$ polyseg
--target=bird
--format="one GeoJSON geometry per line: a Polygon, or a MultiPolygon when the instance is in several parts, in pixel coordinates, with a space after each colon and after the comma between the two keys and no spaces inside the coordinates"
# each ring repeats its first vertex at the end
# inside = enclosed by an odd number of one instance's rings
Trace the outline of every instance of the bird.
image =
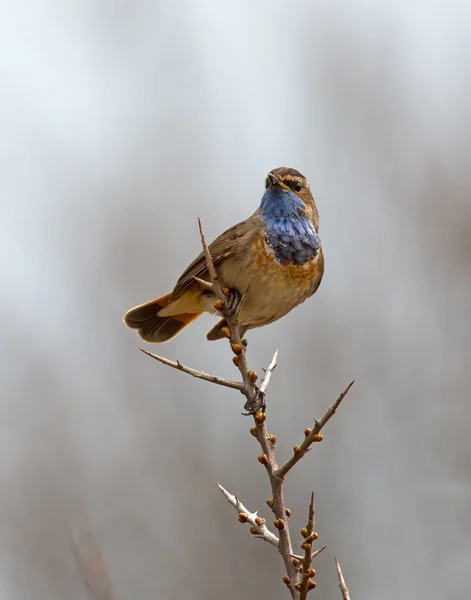
{"type": "MultiPolygon", "coordinates": [[[[280,167],[269,172],[265,181],[265,190],[259,208],[247,219],[238,223],[224,232],[208,246],[222,284],[231,291],[231,301],[237,308],[237,318],[241,337],[249,330],[270,324],[284,316],[316,292],[324,275],[324,255],[319,234],[319,213],[307,180],[296,168],[280,167]]],[[[146,342],[163,343],[173,339],[204,312],[217,314],[215,293],[200,281],[211,281],[204,253],[202,251],[185,270],[170,293],[130,309],[123,317],[125,325],[135,329],[146,342]]],[[[227,324],[223,317],[205,336],[211,341],[225,338],[223,329],[227,324]]]]}

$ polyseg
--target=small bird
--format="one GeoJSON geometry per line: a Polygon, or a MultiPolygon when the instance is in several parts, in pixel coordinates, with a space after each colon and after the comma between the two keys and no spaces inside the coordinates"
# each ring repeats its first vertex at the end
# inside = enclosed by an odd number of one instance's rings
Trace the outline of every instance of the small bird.
{"type": "MultiPolygon", "coordinates": [[[[272,170],[266,177],[266,189],[259,207],[251,217],[234,225],[208,246],[222,284],[231,290],[231,297],[237,307],[237,315],[241,336],[248,330],[266,325],[281,318],[316,292],[322,280],[324,269],[324,259],[321,241],[318,235],[319,214],[307,180],[298,170],[283,167],[272,170]]],[[[216,294],[197,280],[211,281],[203,251],[188,267],[180,277],[171,293],[131,309],[124,315],[124,322],[128,327],[137,329],[140,336],[148,342],[161,343],[172,339],[204,312],[215,314],[216,294]]],[[[222,329],[227,323],[222,318],[207,334],[207,340],[223,339],[222,329]]]]}

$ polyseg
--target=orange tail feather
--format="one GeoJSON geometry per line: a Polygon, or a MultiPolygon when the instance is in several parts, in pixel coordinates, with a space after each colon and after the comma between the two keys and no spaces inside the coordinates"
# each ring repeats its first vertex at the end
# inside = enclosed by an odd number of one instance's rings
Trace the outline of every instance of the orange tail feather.
{"type": "Polygon", "coordinates": [[[185,313],[169,316],[158,316],[159,311],[168,305],[170,300],[171,294],[167,295],[144,304],[134,307],[127,312],[124,317],[124,323],[129,327],[138,330],[138,334],[146,341],[156,343],[161,343],[166,342],[172,339],[177,335],[187,326],[203,313],[185,313]]]}

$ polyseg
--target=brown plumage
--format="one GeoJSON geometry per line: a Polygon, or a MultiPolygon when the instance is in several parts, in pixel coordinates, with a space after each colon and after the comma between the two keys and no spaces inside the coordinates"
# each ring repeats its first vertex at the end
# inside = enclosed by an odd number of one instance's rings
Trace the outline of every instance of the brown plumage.
{"type": "MultiPolygon", "coordinates": [[[[252,216],[228,229],[209,245],[210,252],[223,284],[227,287],[238,290],[241,296],[241,305],[238,316],[242,332],[268,324],[280,318],[313,294],[319,287],[324,272],[324,260],[319,238],[313,233],[319,242],[319,249],[313,257],[300,264],[279,258],[270,243],[263,214],[260,207],[252,216]]],[[[164,342],[172,339],[203,312],[215,313],[214,305],[216,297],[196,281],[195,277],[209,281],[209,275],[203,251],[201,252],[179,278],[172,293],[134,308],[126,313],[123,320],[129,327],[137,329],[143,339],[150,342],[164,342]]],[[[319,223],[319,215],[307,181],[302,174],[293,169],[283,167],[271,171],[267,178],[267,188],[276,187],[278,201],[283,203],[284,193],[288,199],[297,198],[302,200],[302,219],[309,221],[317,235],[319,223]]],[[[223,318],[208,332],[207,339],[216,340],[222,337],[221,328],[224,324],[223,318]]]]}

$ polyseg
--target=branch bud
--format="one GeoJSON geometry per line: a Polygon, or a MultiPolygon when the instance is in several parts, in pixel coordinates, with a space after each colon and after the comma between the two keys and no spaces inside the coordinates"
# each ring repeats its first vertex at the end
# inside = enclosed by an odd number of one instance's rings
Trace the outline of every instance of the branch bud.
{"type": "Polygon", "coordinates": [[[264,454],[262,454],[258,456],[258,460],[261,464],[265,465],[268,464],[268,459],[267,455],[263,453],[264,454]]]}
{"type": "Polygon", "coordinates": [[[231,292],[229,288],[227,287],[223,287],[223,290],[222,290],[225,296],[229,297],[231,296],[231,292]]]}
{"type": "Polygon", "coordinates": [[[248,342],[246,338],[243,338],[242,341],[243,346],[246,348],[248,344],[248,342]]]}
{"type": "Polygon", "coordinates": [[[273,434],[269,434],[268,438],[270,442],[274,445],[276,443],[277,439],[275,435],[273,434]]]}
{"type": "Polygon", "coordinates": [[[286,575],[284,575],[282,579],[285,584],[288,585],[289,585],[290,581],[290,578],[286,575]]]}
{"type": "Polygon", "coordinates": [[[253,535],[259,535],[259,533],[256,527],[255,526],[251,526],[253,527],[250,527],[250,533],[253,535]]]}
{"type": "Polygon", "coordinates": [[[239,360],[237,356],[234,356],[232,360],[234,365],[237,367],[239,367],[239,360]]]}
{"type": "Polygon", "coordinates": [[[257,437],[257,431],[255,427],[252,427],[250,430],[251,435],[255,437],[257,437]]]}
{"type": "Polygon", "coordinates": [[[306,437],[311,434],[312,430],[309,428],[307,428],[304,430],[304,434],[306,437]]]}
{"type": "Polygon", "coordinates": [[[295,456],[298,457],[302,456],[304,454],[304,450],[299,446],[294,446],[293,451],[295,456]]]}
{"type": "Polygon", "coordinates": [[[239,355],[241,355],[243,351],[241,346],[240,344],[232,343],[231,344],[231,348],[234,354],[239,355]]]}
{"type": "Polygon", "coordinates": [[[264,518],[260,517],[256,517],[255,521],[258,526],[261,526],[265,524],[266,522],[266,520],[264,518]]]}
{"type": "Polygon", "coordinates": [[[306,571],[306,572],[309,576],[310,577],[314,577],[316,574],[316,570],[311,568],[306,571]]]}
{"type": "Polygon", "coordinates": [[[274,500],[273,498],[269,498],[266,500],[266,504],[271,508],[273,508],[274,504],[274,500]]]}
{"type": "Polygon", "coordinates": [[[311,543],[316,540],[319,538],[317,537],[319,537],[317,532],[313,532],[306,540],[307,543],[311,543]]]}
{"type": "Polygon", "coordinates": [[[302,584],[301,583],[297,583],[295,584],[295,588],[297,591],[301,591],[302,587],[302,584]]]}
{"type": "Polygon", "coordinates": [[[323,435],[320,433],[318,433],[313,436],[313,442],[321,442],[323,439],[323,435]]]}
{"type": "Polygon", "coordinates": [[[252,383],[256,383],[258,376],[257,372],[251,370],[248,372],[248,376],[250,380],[252,383]]]}
{"type": "Polygon", "coordinates": [[[248,515],[245,513],[239,513],[238,518],[238,520],[242,523],[246,523],[248,519],[248,515]]]}
{"type": "Polygon", "coordinates": [[[311,549],[311,543],[305,541],[301,544],[301,548],[306,551],[310,551],[311,549]]]}
{"type": "Polygon", "coordinates": [[[277,529],[281,531],[282,530],[285,528],[285,524],[283,520],[281,519],[275,519],[274,524],[274,525],[277,529]]]}
{"type": "Polygon", "coordinates": [[[222,335],[227,338],[229,339],[231,335],[229,327],[222,327],[221,330],[222,335]]]}
{"type": "Polygon", "coordinates": [[[309,534],[308,530],[305,526],[301,531],[301,535],[305,538],[307,538],[309,534]]]}
{"type": "Polygon", "coordinates": [[[286,507],[285,512],[286,516],[289,518],[292,514],[292,513],[291,509],[287,508],[286,507]]]}
{"type": "Polygon", "coordinates": [[[212,279],[216,281],[217,280],[219,279],[219,275],[216,273],[215,272],[212,276],[212,279]]]}
{"type": "Polygon", "coordinates": [[[316,586],[316,582],[314,580],[310,579],[308,583],[308,589],[311,590],[315,588],[316,586]]]}
{"type": "Polygon", "coordinates": [[[260,425],[264,423],[266,419],[266,414],[260,411],[256,413],[255,418],[257,425],[260,425]]]}
{"type": "Polygon", "coordinates": [[[214,307],[217,311],[220,311],[224,309],[225,307],[225,303],[220,299],[216,300],[214,307]]]}

